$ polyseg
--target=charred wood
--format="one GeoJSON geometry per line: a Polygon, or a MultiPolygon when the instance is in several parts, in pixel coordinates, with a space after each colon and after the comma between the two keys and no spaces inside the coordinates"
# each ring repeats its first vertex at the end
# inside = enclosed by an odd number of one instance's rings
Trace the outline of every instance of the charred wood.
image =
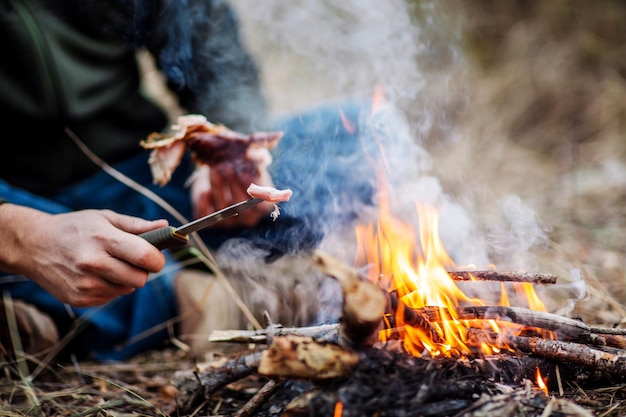
{"type": "Polygon", "coordinates": [[[246,355],[238,357],[217,368],[200,372],[196,370],[184,371],[177,372],[174,376],[174,384],[179,391],[179,400],[185,409],[190,409],[196,403],[198,399],[207,398],[215,391],[232,382],[239,380],[256,372],[262,355],[262,351],[257,351],[246,355]]]}
{"type": "Polygon", "coordinates": [[[249,417],[255,415],[259,408],[281,388],[284,383],[284,379],[270,379],[257,393],[254,397],[249,400],[235,415],[234,417],[249,417]]]}
{"type": "Polygon", "coordinates": [[[430,340],[436,343],[443,343],[443,339],[439,332],[431,325],[429,316],[419,310],[408,307],[398,296],[397,291],[392,291],[388,293],[388,307],[386,317],[386,323],[388,328],[395,328],[406,325],[423,330],[430,340]],[[397,322],[401,320],[401,324],[397,322]]]}
{"type": "MultiPolygon", "coordinates": [[[[507,383],[522,382],[529,375],[533,376],[537,365],[542,360],[538,358],[522,357],[516,358],[510,357],[494,358],[491,363],[442,358],[435,359],[410,357],[404,353],[388,351],[383,349],[365,348],[360,360],[353,372],[343,378],[338,378],[321,384],[297,397],[286,406],[284,417],[317,416],[329,416],[336,415],[337,404],[341,404],[341,416],[347,417],[383,415],[404,416],[442,416],[460,415],[481,397],[513,392],[514,390],[497,381],[508,379],[507,383]],[[498,372],[499,367],[507,370],[498,372]]],[[[524,398],[531,398],[533,393],[525,392],[524,398]]]]}
{"type": "Polygon", "coordinates": [[[590,330],[593,333],[605,339],[606,345],[622,349],[626,349],[626,329],[605,328],[595,327],[591,327],[590,330]]]}

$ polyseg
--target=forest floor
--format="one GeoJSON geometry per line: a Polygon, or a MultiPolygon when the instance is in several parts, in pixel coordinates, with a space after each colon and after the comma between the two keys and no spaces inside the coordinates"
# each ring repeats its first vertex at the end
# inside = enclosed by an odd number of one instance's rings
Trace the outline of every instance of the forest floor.
{"type": "MultiPolygon", "coordinates": [[[[624,44],[604,45],[601,37],[583,27],[561,28],[558,38],[547,35],[548,25],[534,17],[526,16],[503,32],[488,65],[472,56],[457,57],[444,47],[452,59],[421,70],[427,82],[403,109],[420,145],[429,155],[432,167],[428,174],[438,179],[444,191],[466,209],[475,225],[474,235],[486,248],[496,267],[517,267],[519,258],[534,272],[558,274],[559,286],[540,293],[549,311],[602,327],[626,328],[626,100],[626,84],[621,67],[624,44]],[[508,231],[517,247],[500,250],[496,243],[508,231]],[[604,58],[591,65],[588,60],[599,48],[604,58]]],[[[172,381],[176,371],[193,369],[199,361],[220,359],[220,354],[208,354],[200,358],[185,351],[178,342],[171,349],[149,353],[120,364],[46,362],[35,377],[13,365],[5,365],[0,380],[0,415],[117,416],[157,415],[177,416],[175,388],[172,381]]],[[[311,60],[291,47],[283,34],[269,29],[272,22],[263,19],[262,6],[245,6],[244,1],[234,1],[242,13],[247,38],[263,69],[273,112],[281,114],[332,99],[333,95],[347,92],[331,82],[333,73],[315,74],[311,60]]],[[[567,396],[595,416],[626,416],[626,385],[619,384],[586,390],[572,388],[567,396]]],[[[226,415],[216,406],[213,415],[226,415]]],[[[280,2],[270,2],[278,11],[280,2]]]]}

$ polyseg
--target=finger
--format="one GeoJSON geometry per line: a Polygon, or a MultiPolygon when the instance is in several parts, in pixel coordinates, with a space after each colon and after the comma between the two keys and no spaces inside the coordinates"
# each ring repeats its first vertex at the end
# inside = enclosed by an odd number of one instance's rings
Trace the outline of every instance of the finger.
{"type": "Polygon", "coordinates": [[[162,269],[165,263],[165,258],[161,252],[152,246],[159,259],[153,263],[141,261],[141,257],[124,250],[122,246],[115,246],[108,249],[108,254],[103,255],[105,258],[96,261],[91,267],[91,274],[104,280],[107,284],[135,288],[140,288],[144,286],[148,278],[150,272],[157,272],[162,269]]]}
{"type": "Polygon", "coordinates": [[[108,210],[99,211],[111,224],[117,228],[133,234],[138,234],[161,227],[164,227],[168,225],[168,221],[164,219],[154,220],[152,221],[132,216],[124,215],[108,210]]]}
{"type": "Polygon", "coordinates": [[[120,296],[127,295],[135,291],[135,288],[123,285],[116,284],[96,276],[86,276],[77,282],[78,287],[75,287],[69,292],[62,293],[60,298],[69,304],[76,307],[90,307],[104,304],[120,296]]]}
{"type": "MultiPolygon", "coordinates": [[[[157,272],[161,270],[165,264],[165,256],[161,251],[144,239],[136,235],[124,232],[114,228],[109,238],[104,244],[105,253],[110,257],[107,259],[101,259],[94,264],[106,266],[103,271],[111,271],[115,274],[135,281],[133,286],[137,287],[139,281],[141,281],[148,272],[157,272]]],[[[120,283],[124,284],[125,280],[120,283]]]]}

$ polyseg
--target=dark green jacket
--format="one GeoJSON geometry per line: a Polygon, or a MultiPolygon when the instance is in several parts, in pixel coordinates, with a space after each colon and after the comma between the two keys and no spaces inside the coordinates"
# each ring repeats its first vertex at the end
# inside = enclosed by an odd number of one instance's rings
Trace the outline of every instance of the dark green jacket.
{"type": "Polygon", "coordinates": [[[42,195],[55,193],[59,188],[84,178],[100,169],[76,147],[64,130],[68,127],[99,156],[111,165],[142,151],[138,143],[151,132],[165,130],[167,121],[163,112],[145,98],[141,90],[135,52],[146,47],[153,55],[186,112],[204,114],[211,120],[239,130],[250,131],[261,128],[264,122],[265,106],[255,65],[240,43],[236,19],[228,5],[222,0],[151,0],[133,1],[111,0],[0,0],[0,115],[6,132],[0,140],[0,179],[42,195]]]}

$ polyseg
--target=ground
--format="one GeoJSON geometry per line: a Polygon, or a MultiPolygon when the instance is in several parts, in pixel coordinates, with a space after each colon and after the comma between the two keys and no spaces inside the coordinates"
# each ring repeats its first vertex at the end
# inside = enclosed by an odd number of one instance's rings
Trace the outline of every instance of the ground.
{"type": "MultiPolygon", "coordinates": [[[[406,13],[403,2],[349,1],[336,6],[314,0],[302,0],[290,6],[278,1],[256,2],[235,1],[244,28],[243,35],[261,65],[272,111],[280,115],[339,98],[370,98],[377,84],[385,86],[388,96],[404,113],[415,142],[427,154],[428,166],[423,172],[436,179],[443,194],[466,210],[474,227],[463,238],[483,248],[497,267],[558,274],[559,286],[540,293],[550,311],[600,326],[623,328],[626,324],[626,146],[625,133],[626,96],[625,7],[618,1],[491,1],[407,1],[412,8],[406,13]]],[[[142,356],[123,364],[80,363],[52,365],[53,374],[45,373],[19,380],[5,366],[0,395],[0,415],[176,415],[172,376],[176,371],[192,368],[196,360],[179,347],[142,356]]],[[[623,384],[570,393],[576,402],[600,416],[626,415],[623,384]]]]}

